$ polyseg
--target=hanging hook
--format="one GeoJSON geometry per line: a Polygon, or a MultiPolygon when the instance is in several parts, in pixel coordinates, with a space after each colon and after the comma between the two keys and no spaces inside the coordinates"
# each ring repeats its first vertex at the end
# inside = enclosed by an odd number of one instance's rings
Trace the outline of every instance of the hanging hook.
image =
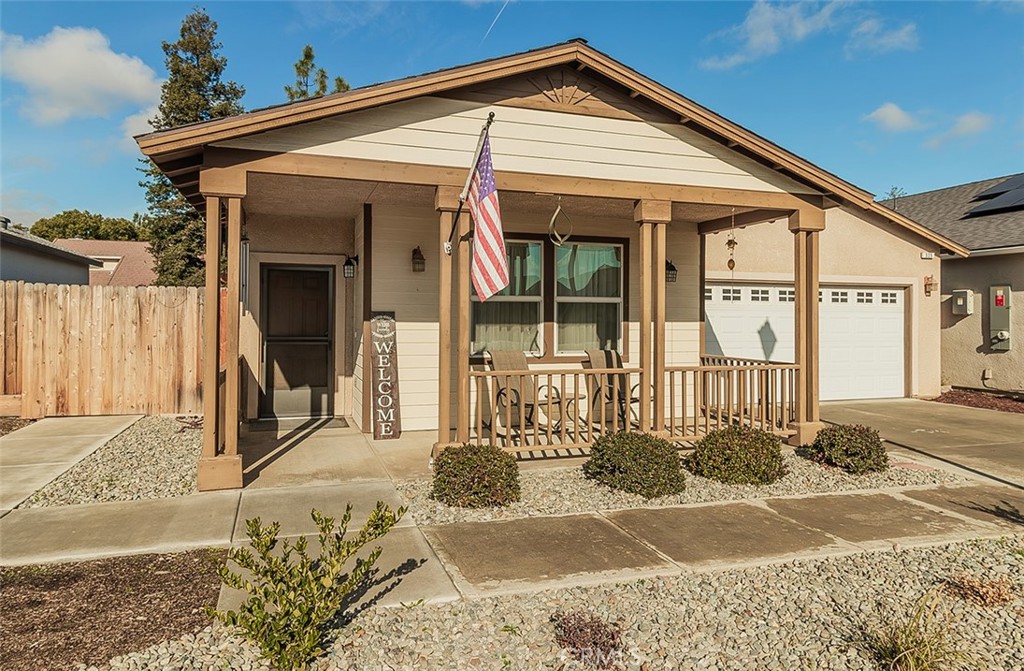
{"type": "Polygon", "coordinates": [[[556,208],[549,222],[549,237],[554,245],[560,247],[569,240],[573,232],[573,223],[571,219],[562,208],[561,203],[561,196],[557,196],[557,203],[556,208]],[[564,234],[559,233],[557,229],[557,220],[560,214],[568,224],[568,232],[564,234]]]}

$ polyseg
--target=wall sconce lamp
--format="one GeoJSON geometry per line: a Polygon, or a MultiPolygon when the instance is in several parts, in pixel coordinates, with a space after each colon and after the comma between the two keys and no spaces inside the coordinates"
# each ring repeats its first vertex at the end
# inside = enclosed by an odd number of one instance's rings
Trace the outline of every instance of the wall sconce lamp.
{"type": "Polygon", "coordinates": [[[342,270],[344,278],[351,279],[355,277],[355,274],[358,263],[358,255],[354,256],[348,256],[342,266],[342,270]]]}
{"type": "Polygon", "coordinates": [[[670,260],[666,260],[665,273],[667,283],[674,283],[677,281],[678,273],[677,269],[674,265],[670,260]]]}
{"type": "Polygon", "coordinates": [[[934,275],[929,275],[924,277],[924,290],[926,296],[931,296],[932,292],[938,288],[937,282],[935,280],[934,275]]]}
{"type": "Polygon", "coordinates": [[[425,272],[425,262],[426,260],[419,245],[412,250],[411,259],[413,272],[418,273],[425,272]]]}

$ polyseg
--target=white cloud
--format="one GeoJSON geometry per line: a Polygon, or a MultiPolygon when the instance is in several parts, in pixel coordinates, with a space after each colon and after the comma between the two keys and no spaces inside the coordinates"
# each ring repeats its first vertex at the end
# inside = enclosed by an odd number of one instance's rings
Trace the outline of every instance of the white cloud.
{"type": "Polygon", "coordinates": [[[95,29],[54,27],[48,35],[30,41],[19,35],[0,34],[0,76],[23,85],[28,95],[21,102],[21,113],[37,124],[45,125],[58,124],[76,117],[106,117],[125,105],[150,106],[160,98],[160,83],[154,71],[139,58],[112,51],[107,36],[95,29]]]}
{"type": "Polygon", "coordinates": [[[771,4],[763,0],[757,0],[748,12],[742,24],[723,31],[719,36],[736,36],[741,43],[740,48],[732,54],[704,59],[699,65],[707,69],[728,69],[772,55],[780,51],[785,44],[798,42],[834,26],[836,22],[836,16],[843,4],[839,1],[829,2],[823,5],[807,2],[798,2],[783,4],[771,4]]]}
{"type": "Polygon", "coordinates": [[[989,115],[978,112],[968,112],[957,118],[950,129],[927,140],[925,146],[936,149],[953,140],[977,135],[986,131],[992,126],[993,118],[989,115]]]}
{"type": "Polygon", "coordinates": [[[904,132],[918,129],[922,127],[922,123],[917,119],[894,103],[886,102],[869,114],[865,115],[863,119],[874,123],[883,130],[889,132],[904,132]]]}
{"type": "Polygon", "coordinates": [[[158,105],[155,104],[127,117],[121,121],[121,128],[123,135],[121,143],[123,149],[131,153],[134,153],[139,149],[133,137],[154,130],[149,121],[155,117],[158,111],[158,105]]]}
{"type": "Polygon", "coordinates": [[[886,29],[882,21],[876,18],[867,18],[860,22],[850,33],[844,49],[847,58],[852,58],[861,53],[878,54],[903,50],[914,50],[918,48],[919,42],[916,24],[912,23],[905,24],[901,27],[893,29],[886,29]]]}
{"type": "Polygon", "coordinates": [[[57,203],[56,199],[48,195],[23,189],[4,189],[0,195],[0,214],[8,218],[14,223],[29,227],[41,218],[53,215],[56,211],[57,203]]]}

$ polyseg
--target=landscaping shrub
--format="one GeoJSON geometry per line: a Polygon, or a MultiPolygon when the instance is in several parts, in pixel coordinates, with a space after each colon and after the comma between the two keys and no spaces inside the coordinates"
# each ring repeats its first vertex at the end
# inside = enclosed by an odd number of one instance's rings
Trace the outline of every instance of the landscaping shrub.
{"type": "Polygon", "coordinates": [[[813,459],[819,462],[840,468],[854,474],[861,474],[886,470],[889,466],[888,456],[877,431],[861,425],[837,425],[826,427],[820,431],[811,446],[811,454],[813,459]]]}
{"type": "Polygon", "coordinates": [[[868,638],[868,646],[882,669],[890,671],[933,671],[978,668],[975,657],[959,646],[952,638],[952,617],[943,604],[939,592],[933,590],[919,599],[908,616],[904,618],[894,618],[886,629],[871,633],[868,638]]]}
{"type": "Polygon", "coordinates": [[[576,660],[584,664],[604,669],[613,668],[617,658],[621,653],[621,628],[616,624],[606,623],[591,613],[583,611],[574,611],[569,613],[557,612],[551,617],[556,633],[555,638],[558,645],[569,652],[576,660]]]}
{"type": "Polygon", "coordinates": [[[636,432],[621,432],[600,437],[593,445],[590,458],[582,467],[586,477],[618,490],[636,494],[649,499],[681,492],[685,486],[685,478],[676,448],[672,443],[648,434],[636,432]]]}
{"type": "Polygon", "coordinates": [[[405,507],[394,511],[379,501],[362,528],[353,538],[345,539],[351,517],[352,505],[348,506],[339,526],[335,527],[335,518],[325,516],[315,508],[310,514],[319,531],[320,554],[312,557],[308,554],[306,537],[300,537],[293,543],[286,540],[278,547],[280,524],[276,521],[264,527],[259,518],[247,520],[247,532],[251,546],[231,549],[228,558],[244,571],[235,573],[225,565],[219,571],[221,581],[229,587],[247,592],[248,596],[238,611],[209,611],[210,615],[229,625],[240,629],[244,636],[259,646],[263,655],[282,671],[302,669],[325,649],[330,624],[346,604],[346,598],[366,581],[382,550],[378,545],[364,558],[357,558],[352,568],[346,568],[347,562],[363,547],[386,534],[406,512],[405,507]]]}
{"type": "Polygon", "coordinates": [[[520,500],[521,491],[518,465],[514,456],[496,446],[466,444],[445,449],[435,459],[431,498],[447,505],[468,508],[503,506],[520,500]]]}
{"type": "Polygon", "coordinates": [[[771,433],[746,426],[731,426],[709,433],[695,444],[695,450],[688,459],[688,468],[696,475],[731,484],[764,485],[774,483],[784,476],[787,472],[782,454],[782,443],[779,437],[771,433]]]}

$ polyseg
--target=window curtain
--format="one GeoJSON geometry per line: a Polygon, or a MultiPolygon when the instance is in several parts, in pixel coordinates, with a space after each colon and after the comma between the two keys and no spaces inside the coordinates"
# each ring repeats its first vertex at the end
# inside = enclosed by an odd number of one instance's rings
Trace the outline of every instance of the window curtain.
{"type": "Polygon", "coordinates": [[[566,297],[619,297],[621,284],[621,247],[601,245],[568,245],[557,248],[557,273],[558,295],[566,297]]]}
{"type": "Polygon", "coordinates": [[[558,350],[566,352],[580,352],[590,349],[600,349],[615,350],[619,349],[621,325],[617,303],[563,303],[558,304],[557,325],[558,350]]]}
{"type": "Polygon", "coordinates": [[[502,302],[491,300],[483,303],[473,302],[471,348],[474,355],[493,350],[507,350],[540,353],[540,348],[538,324],[540,320],[540,302],[502,302]]]}

